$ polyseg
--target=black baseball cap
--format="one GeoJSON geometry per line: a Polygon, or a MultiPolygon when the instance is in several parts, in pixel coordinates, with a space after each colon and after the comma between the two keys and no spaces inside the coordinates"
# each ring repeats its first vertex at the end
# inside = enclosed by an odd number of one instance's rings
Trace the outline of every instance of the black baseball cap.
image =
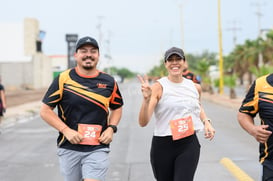
{"type": "Polygon", "coordinates": [[[183,50],[179,48],[175,47],[173,47],[169,49],[165,52],[164,61],[165,59],[165,63],[169,57],[174,54],[178,55],[180,57],[184,60],[185,60],[185,56],[183,50]]]}
{"type": "Polygon", "coordinates": [[[91,45],[96,48],[99,49],[98,43],[97,42],[94,38],[87,36],[85,37],[84,37],[78,40],[76,44],[76,48],[75,51],[77,51],[81,46],[86,45],[91,45]]]}

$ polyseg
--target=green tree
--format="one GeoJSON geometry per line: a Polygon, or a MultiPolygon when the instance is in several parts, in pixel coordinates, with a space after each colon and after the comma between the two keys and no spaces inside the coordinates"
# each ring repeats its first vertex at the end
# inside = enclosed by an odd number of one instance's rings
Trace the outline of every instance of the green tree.
{"type": "Polygon", "coordinates": [[[207,91],[212,94],[214,93],[213,89],[211,84],[212,84],[211,78],[209,74],[209,72],[210,62],[205,59],[200,60],[197,64],[197,71],[200,75],[202,78],[202,83],[201,88],[202,86],[203,91],[207,91]]]}
{"type": "Polygon", "coordinates": [[[167,75],[167,71],[165,67],[163,59],[160,60],[160,65],[155,66],[148,72],[148,76],[152,79],[154,79],[165,76],[167,75]]]}
{"type": "Polygon", "coordinates": [[[111,67],[103,69],[103,71],[107,72],[112,75],[119,75],[121,77],[122,81],[126,78],[131,78],[137,75],[136,74],[136,73],[129,70],[130,69],[124,68],[111,67]]]}
{"type": "MultiPolygon", "coordinates": [[[[189,67],[190,70],[197,74],[199,73],[198,68],[198,62],[203,59],[205,59],[207,60],[209,65],[215,65],[217,61],[215,57],[216,57],[216,53],[211,53],[207,51],[205,51],[200,54],[186,54],[186,59],[188,63],[189,67]]],[[[167,71],[164,64],[164,60],[162,58],[160,61],[160,64],[153,67],[148,73],[149,76],[152,77],[161,77],[167,75],[167,71]]]]}
{"type": "Polygon", "coordinates": [[[227,66],[227,63],[231,63],[232,64],[231,69],[232,67],[232,73],[236,73],[238,76],[240,80],[240,84],[242,85],[243,83],[243,79],[244,75],[248,70],[248,62],[246,60],[244,52],[244,46],[242,45],[237,45],[233,51],[226,57],[225,56],[224,66],[227,66]],[[227,59],[227,62],[225,62],[226,61],[227,59]]]}
{"type": "Polygon", "coordinates": [[[273,73],[273,66],[263,65],[258,68],[254,66],[250,67],[250,71],[257,77],[255,78],[260,77],[267,74],[272,73],[273,73]]]}
{"type": "Polygon", "coordinates": [[[230,74],[232,75],[228,75],[224,76],[224,84],[228,87],[229,87],[230,92],[229,95],[231,99],[235,99],[237,96],[235,91],[237,76],[236,74],[230,74]]]}
{"type": "Polygon", "coordinates": [[[266,64],[271,65],[273,64],[272,59],[273,61],[273,52],[272,54],[273,50],[273,30],[269,31],[266,35],[266,36],[265,40],[262,39],[260,43],[262,48],[263,63],[266,64]]]}
{"type": "Polygon", "coordinates": [[[258,63],[259,51],[260,51],[259,46],[259,41],[257,40],[246,40],[244,44],[245,45],[237,45],[234,50],[230,55],[230,59],[231,57],[234,61],[234,68],[233,66],[234,71],[239,77],[241,81],[241,85],[243,82],[243,77],[246,73],[248,76],[248,84],[251,84],[253,80],[252,75],[252,74],[249,69],[252,66],[258,67],[258,63]]]}
{"type": "Polygon", "coordinates": [[[204,59],[207,60],[209,65],[216,65],[218,60],[216,58],[216,53],[211,53],[206,50],[204,51],[200,54],[186,54],[186,59],[188,63],[189,67],[190,70],[194,72],[199,73],[197,72],[198,70],[198,62],[204,59]]]}

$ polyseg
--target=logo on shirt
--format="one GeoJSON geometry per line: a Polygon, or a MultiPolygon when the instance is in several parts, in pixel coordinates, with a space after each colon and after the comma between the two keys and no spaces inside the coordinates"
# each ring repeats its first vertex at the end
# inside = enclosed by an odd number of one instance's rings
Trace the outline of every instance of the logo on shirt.
{"type": "Polygon", "coordinates": [[[97,87],[100,88],[106,88],[107,86],[107,84],[99,83],[97,83],[97,87]]]}

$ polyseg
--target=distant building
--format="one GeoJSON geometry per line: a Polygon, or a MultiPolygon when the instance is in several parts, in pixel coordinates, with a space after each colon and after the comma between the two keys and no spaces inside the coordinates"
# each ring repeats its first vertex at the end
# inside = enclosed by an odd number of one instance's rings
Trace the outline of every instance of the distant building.
{"type": "Polygon", "coordinates": [[[209,73],[210,77],[212,80],[213,81],[217,79],[219,79],[220,75],[218,66],[215,65],[211,65],[209,68],[209,73]]]}
{"type": "Polygon", "coordinates": [[[60,73],[67,69],[68,65],[67,55],[51,55],[50,57],[52,61],[53,77],[55,77],[60,73]]]}
{"type": "Polygon", "coordinates": [[[39,28],[39,23],[36,19],[30,18],[25,18],[23,22],[17,23],[0,23],[1,34],[0,35],[0,47],[1,51],[0,58],[0,75],[2,79],[2,83],[4,84],[6,89],[33,89],[44,88],[48,86],[52,80],[53,76],[51,63],[51,59],[47,56],[42,53],[42,49],[41,32],[39,28]]]}

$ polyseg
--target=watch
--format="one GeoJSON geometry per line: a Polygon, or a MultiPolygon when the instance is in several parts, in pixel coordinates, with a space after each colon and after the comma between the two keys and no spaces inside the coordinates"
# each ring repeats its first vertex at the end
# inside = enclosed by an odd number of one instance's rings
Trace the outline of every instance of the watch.
{"type": "Polygon", "coordinates": [[[107,126],[112,128],[114,133],[118,132],[117,131],[117,126],[113,125],[109,125],[107,126]]]}

